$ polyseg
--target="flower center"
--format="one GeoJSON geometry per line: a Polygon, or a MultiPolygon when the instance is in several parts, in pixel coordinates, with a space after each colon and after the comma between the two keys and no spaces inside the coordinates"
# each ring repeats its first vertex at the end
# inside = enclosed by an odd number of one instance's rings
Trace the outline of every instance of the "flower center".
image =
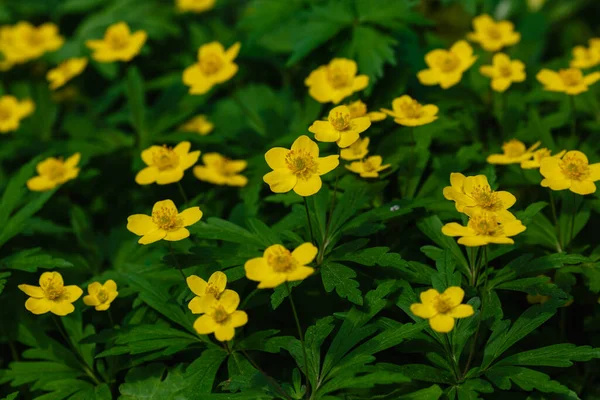
{"type": "Polygon", "coordinates": [[[511,64],[506,64],[499,67],[499,71],[501,76],[507,78],[512,76],[512,69],[510,65],[511,64]]]}
{"type": "Polygon", "coordinates": [[[341,68],[337,66],[329,66],[327,72],[327,78],[329,82],[334,88],[338,89],[349,85],[351,78],[347,72],[341,68]]]}
{"type": "Polygon", "coordinates": [[[368,160],[364,160],[366,161],[363,161],[363,168],[365,172],[372,172],[376,171],[377,167],[368,160]]]}
{"type": "Polygon", "coordinates": [[[411,102],[406,103],[401,106],[401,108],[403,112],[407,118],[419,118],[421,115],[422,110],[422,105],[417,102],[416,100],[412,100],[411,102]]]}
{"type": "Polygon", "coordinates": [[[174,149],[164,146],[158,150],[154,152],[153,157],[153,164],[161,171],[174,168],[178,166],[179,162],[179,156],[172,150],[174,149]]]}
{"type": "Polygon", "coordinates": [[[220,323],[222,323],[228,319],[229,315],[225,309],[220,305],[218,305],[214,310],[213,314],[213,318],[215,322],[220,323]]]}
{"type": "Polygon", "coordinates": [[[446,54],[438,60],[438,67],[444,72],[451,72],[457,68],[460,62],[459,58],[454,54],[450,52],[446,52],[446,54]]]}
{"type": "Polygon", "coordinates": [[[220,291],[218,287],[216,285],[208,283],[205,293],[207,295],[212,295],[217,299],[219,299],[220,295],[220,291]]]}
{"type": "Polygon", "coordinates": [[[582,180],[588,177],[590,173],[588,164],[586,161],[576,157],[571,156],[567,156],[562,159],[559,164],[563,174],[570,179],[577,180],[582,180]]]}
{"type": "Polygon", "coordinates": [[[438,313],[444,314],[448,312],[452,309],[451,302],[447,295],[441,294],[437,297],[437,298],[434,304],[434,307],[438,313]]]}
{"type": "Polygon", "coordinates": [[[4,121],[9,120],[12,116],[12,111],[9,107],[1,106],[0,107],[0,121],[4,121]]]}
{"type": "Polygon", "coordinates": [[[204,55],[199,62],[201,70],[208,75],[214,74],[219,71],[222,67],[223,63],[222,57],[216,53],[212,52],[204,55]]]}
{"type": "Polygon", "coordinates": [[[52,279],[49,279],[48,281],[42,288],[45,294],[45,297],[51,300],[55,300],[62,296],[65,292],[64,285],[60,282],[56,282],[52,279]]]}
{"type": "Polygon", "coordinates": [[[125,49],[128,45],[129,43],[129,39],[127,35],[121,34],[112,33],[107,37],[107,41],[110,47],[114,50],[121,50],[125,49]]]}
{"type": "Polygon", "coordinates": [[[483,236],[501,236],[503,232],[501,225],[499,225],[496,216],[492,215],[482,214],[484,215],[476,215],[470,218],[468,226],[475,231],[478,235],[483,236]]]}
{"type": "Polygon", "coordinates": [[[367,109],[366,104],[365,104],[361,101],[357,101],[355,102],[348,105],[348,106],[350,113],[350,117],[351,119],[361,117],[367,114],[367,109]]]}
{"type": "Polygon", "coordinates": [[[513,139],[508,142],[504,143],[502,147],[504,154],[509,157],[514,158],[518,157],[524,154],[526,150],[525,145],[519,141],[513,139]]]}
{"type": "Polygon", "coordinates": [[[178,229],[183,226],[183,221],[178,216],[177,210],[175,209],[165,207],[161,207],[159,210],[153,211],[152,216],[152,221],[161,229],[166,231],[170,231],[178,229]]]}
{"type": "Polygon", "coordinates": [[[471,194],[472,198],[476,201],[478,206],[488,211],[495,212],[503,209],[503,203],[494,191],[490,189],[490,187],[476,185],[473,189],[471,194]]]}
{"type": "Polygon", "coordinates": [[[102,303],[105,303],[108,299],[109,298],[108,294],[104,288],[103,288],[98,291],[97,296],[98,300],[102,303]]]}
{"type": "Polygon", "coordinates": [[[40,173],[50,179],[50,180],[55,181],[62,179],[66,173],[66,169],[61,159],[52,159],[47,161],[44,170],[40,173]]]}
{"type": "Polygon", "coordinates": [[[301,150],[291,150],[286,157],[285,161],[288,167],[298,178],[307,180],[314,174],[317,172],[317,165],[312,155],[302,148],[301,150]]]}
{"type": "Polygon", "coordinates": [[[28,44],[32,47],[36,47],[42,45],[44,41],[44,39],[42,35],[36,30],[32,30],[26,35],[25,39],[28,44]]]}
{"type": "Polygon", "coordinates": [[[342,131],[348,128],[349,126],[351,117],[350,114],[345,114],[340,112],[336,112],[335,115],[332,115],[328,117],[329,121],[337,131],[342,131]]]}
{"type": "Polygon", "coordinates": [[[267,260],[268,264],[272,267],[275,272],[289,272],[293,271],[296,267],[296,261],[292,256],[290,251],[282,247],[275,249],[272,253],[267,256],[267,260]]]}
{"type": "Polygon", "coordinates": [[[489,38],[494,40],[498,40],[502,38],[502,34],[500,30],[495,26],[491,26],[487,28],[486,33],[489,38]]]}
{"type": "Polygon", "coordinates": [[[576,86],[582,83],[583,77],[581,70],[572,68],[568,69],[564,69],[559,71],[560,76],[566,86],[576,86]]]}

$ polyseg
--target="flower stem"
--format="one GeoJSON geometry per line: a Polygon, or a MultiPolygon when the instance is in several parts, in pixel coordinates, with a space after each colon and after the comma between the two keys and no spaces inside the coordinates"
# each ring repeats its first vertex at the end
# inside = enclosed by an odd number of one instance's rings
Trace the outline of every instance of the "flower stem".
{"type": "Polygon", "coordinates": [[[303,332],[301,327],[296,309],[295,304],[293,300],[291,289],[287,281],[285,283],[288,293],[288,295],[296,325],[301,343],[302,347],[304,361],[305,367],[306,389],[306,393],[308,396],[310,383],[309,384],[308,365],[308,361],[306,349],[303,332]]]}
{"type": "Polygon", "coordinates": [[[575,96],[571,95],[568,95],[570,103],[571,109],[571,137],[572,139],[576,139],[576,113],[575,100],[575,96]]]}
{"type": "Polygon", "coordinates": [[[452,344],[450,343],[450,339],[448,334],[447,333],[443,334],[442,333],[443,340],[442,338],[442,343],[450,363],[452,364],[453,369],[453,373],[457,381],[459,378],[459,371],[456,362],[452,344]]]}
{"type": "Polygon", "coordinates": [[[285,399],[293,400],[291,398],[279,384],[275,379],[271,377],[265,372],[260,367],[249,355],[245,350],[241,349],[242,354],[243,354],[253,367],[257,369],[271,384],[274,388],[282,394],[285,399]]]}
{"type": "Polygon", "coordinates": [[[189,201],[187,196],[180,181],[177,182],[177,183],[179,191],[184,201],[184,205],[188,205],[189,201]]]}
{"type": "Polygon", "coordinates": [[[113,319],[111,310],[109,309],[107,309],[107,313],[111,327],[113,327],[114,329],[115,324],[113,319]]]}
{"type": "MultiPolygon", "coordinates": [[[[339,174],[336,174],[336,178],[334,188],[330,209],[327,223],[323,239],[322,248],[318,256],[317,261],[317,265],[320,265],[322,263],[326,249],[329,243],[329,236],[330,228],[332,220],[333,213],[335,206],[337,192],[339,179],[339,174]]],[[[339,155],[341,155],[341,149],[339,149],[339,155]]]]}
{"type": "Polygon", "coordinates": [[[187,286],[187,278],[178,262],[176,257],[173,251],[173,248],[171,242],[168,242],[169,250],[170,254],[174,261],[176,268],[178,269],[186,284],[187,286]]]}
{"type": "Polygon", "coordinates": [[[306,214],[310,233],[310,239],[312,244],[314,244],[314,240],[312,224],[309,212],[307,201],[306,197],[303,197],[306,214]]]}
{"type": "Polygon", "coordinates": [[[563,246],[563,242],[562,244],[560,225],[557,216],[556,207],[554,197],[551,189],[549,189],[549,191],[552,213],[553,219],[557,233],[557,252],[562,252],[563,246]]]}
{"type": "Polygon", "coordinates": [[[574,237],[574,228],[576,212],[577,205],[575,204],[577,203],[576,194],[572,192],[571,194],[572,198],[572,203],[573,205],[571,218],[570,229],[569,240],[568,245],[571,249],[571,242],[573,241],[574,237]]]}
{"type": "Polygon", "coordinates": [[[406,180],[406,183],[403,195],[404,197],[408,197],[408,193],[410,189],[410,181],[412,177],[415,162],[415,149],[416,145],[415,132],[415,126],[409,129],[411,133],[410,150],[408,172],[406,180]]]}

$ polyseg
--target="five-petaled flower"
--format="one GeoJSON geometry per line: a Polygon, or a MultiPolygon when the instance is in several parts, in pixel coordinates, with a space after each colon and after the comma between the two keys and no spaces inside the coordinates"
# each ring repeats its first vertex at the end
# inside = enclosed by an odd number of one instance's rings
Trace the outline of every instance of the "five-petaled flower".
{"type": "Polygon", "coordinates": [[[392,101],[392,107],[393,111],[388,109],[380,109],[385,113],[393,117],[395,123],[405,126],[419,126],[431,123],[437,119],[438,107],[434,105],[422,105],[416,100],[407,95],[400,96],[392,101]]]}
{"type": "Polygon", "coordinates": [[[47,52],[51,52],[59,49],[64,43],[64,38],[58,34],[58,27],[52,23],[45,23],[37,27],[25,21],[21,21],[13,26],[0,26],[0,70],[7,70],[16,64],[22,64],[31,60],[39,58],[47,52]]]}
{"type": "Polygon", "coordinates": [[[505,53],[498,53],[493,56],[492,65],[485,65],[480,67],[480,73],[485,76],[491,78],[491,88],[497,92],[504,92],[510,87],[513,82],[522,82],[526,79],[525,67],[524,63],[518,60],[511,60],[505,53]]]}
{"type": "Polygon", "coordinates": [[[368,86],[369,80],[367,75],[357,75],[357,65],[355,61],[344,58],[334,58],[329,64],[321,66],[311,72],[305,80],[305,85],[309,87],[309,95],[314,99],[320,103],[329,103],[338,104],[345,98],[356,92],[363,90],[368,86]]]}
{"type": "Polygon", "coordinates": [[[319,157],[319,150],[318,145],[307,136],[303,135],[296,139],[292,145],[290,150],[284,148],[278,147],[270,149],[265,155],[265,159],[272,171],[263,176],[263,181],[269,185],[271,190],[276,193],[285,193],[292,190],[301,196],[310,196],[318,192],[322,185],[321,176],[335,169],[339,164],[339,155],[334,155],[323,157],[319,157]]]}
{"type": "Polygon", "coordinates": [[[268,247],[264,252],[263,256],[248,260],[245,264],[246,277],[250,280],[259,282],[258,288],[274,288],[285,282],[304,280],[314,272],[314,268],[306,266],[313,261],[317,254],[318,250],[312,243],[304,243],[292,251],[287,250],[284,246],[277,244],[268,247]]]}
{"type": "Polygon", "coordinates": [[[341,150],[340,153],[341,158],[348,161],[359,160],[363,159],[369,152],[368,148],[370,140],[368,137],[363,138],[359,138],[350,146],[341,150]]]}
{"type": "Polygon", "coordinates": [[[310,132],[315,134],[315,139],[321,142],[336,142],[340,148],[345,148],[353,144],[359,138],[359,134],[363,132],[369,128],[371,124],[369,117],[364,117],[352,118],[348,106],[338,106],[330,110],[327,121],[315,121],[308,129],[310,132]]]}
{"type": "Polygon", "coordinates": [[[207,11],[213,8],[216,0],[176,0],[176,8],[181,12],[185,12],[202,13],[207,11]]]}
{"type": "Polygon", "coordinates": [[[544,85],[544,90],[565,93],[569,95],[577,95],[587,91],[589,86],[600,80],[600,72],[594,72],[586,76],[584,76],[581,70],[577,68],[570,68],[568,69],[560,69],[558,72],[547,69],[542,69],[536,76],[537,80],[544,85]]]}
{"type": "Polygon", "coordinates": [[[600,64],[600,49],[592,46],[588,48],[584,46],[575,46],[572,51],[573,58],[570,62],[570,67],[574,68],[585,69],[592,68],[600,64]]]}
{"type": "Polygon", "coordinates": [[[206,312],[213,302],[220,299],[222,295],[227,296],[231,295],[232,290],[226,289],[227,281],[227,277],[223,272],[217,271],[212,274],[207,282],[201,278],[195,275],[188,276],[186,279],[187,284],[190,290],[196,295],[188,304],[188,308],[195,314],[201,314],[206,312]]]}
{"type": "Polygon", "coordinates": [[[590,164],[585,154],[579,151],[568,151],[561,159],[554,157],[547,157],[542,159],[540,169],[540,173],[545,177],[540,184],[544,187],[550,187],[550,189],[558,191],[568,189],[572,192],[578,194],[583,195],[595,193],[596,189],[595,181],[600,180],[600,163],[590,164]]]}
{"type": "Polygon", "coordinates": [[[77,177],[80,169],[77,166],[80,159],[80,153],[75,153],[70,157],[63,161],[62,158],[49,157],[37,164],[36,169],[38,176],[31,178],[27,181],[27,187],[33,191],[49,191],[62,184],[77,177]]]}
{"type": "Polygon", "coordinates": [[[560,159],[566,153],[566,149],[554,155],[551,155],[551,150],[545,148],[541,148],[532,153],[532,159],[521,161],[521,169],[535,169],[540,168],[542,160],[547,157],[552,157],[560,159]]]}
{"type": "Polygon", "coordinates": [[[180,181],[184,175],[184,171],[192,167],[197,161],[200,155],[200,151],[196,151],[190,152],[191,145],[189,141],[184,141],[172,148],[165,145],[161,146],[153,146],[141,152],[141,157],[147,167],[138,172],[135,178],[136,182],[141,185],[146,185],[154,183],[161,185],[173,183],[180,181]]]}
{"type": "Polygon", "coordinates": [[[240,327],[246,324],[248,320],[247,314],[243,311],[237,310],[240,302],[239,295],[234,291],[225,291],[218,300],[205,295],[203,299],[206,303],[202,307],[204,314],[196,319],[193,326],[197,333],[204,335],[214,333],[215,337],[218,341],[230,341],[235,336],[235,328],[240,327]]]}
{"type": "Polygon", "coordinates": [[[28,99],[20,101],[15,97],[11,95],[5,95],[0,98],[0,134],[1,134],[16,130],[19,128],[21,120],[31,114],[35,108],[34,103],[28,99]]]}
{"type": "Polygon", "coordinates": [[[74,58],[68,59],[59,64],[57,67],[48,71],[46,77],[50,84],[50,88],[54,90],[64,85],[73,78],[81,74],[88,64],[87,58],[74,58]]]}
{"type": "Polygon", "coordinates": [[[514,31],[514,26],[512,22],[508,21],[495,21],[488,14],[483,14],[473,19],[473,24],[474,32],[468,34],[467,37],[471,41],[479,43],[484,50],[492,52],[498,51],[507,46],[511,46],[519,42],[521,38],[520,34],[514,31]]]}
{"type": "Polygon", "coordinates": [[[108,27],[102,40],[90,40],[86,41],[86,46],[94,51],[92,55],[93,59],[99,62],[104,63],[119,61],[127,62],[133,59],[141,50],[147,39],[147,34],[143,29],[132,33],[128,25],[124,22],[119,22],[108,27]]]}
{"type": "Polygon", "coordinates": [[[225,185],[238,187],[242,187],[246,185],[248,181],[247,177],[240,174],[247,166],[246,160],[232,160],[217,153],[207,153],[201,157],[204,165],[195,166],[193,170],[194,175],[200,180],[212,183],[218,185],[225,185]]]}
{"type": "Polygon", "coordinates": [[[473,53],[472,47],[465,40],[460,40],[453,45],[450,50],[436,49],[431,51],[425,55],[425,59],[428,69],[418,72],[417,76],[421,84],[426,85],[440,85],[441,88],[447,89],[457,84],[462,78],[463,73],[473,65],[477,58],[473,53]]]}
{"type": "Polygon", "coordinates": [[[138,236],[142,236],[137,243],[144,244],[148,244],[153,243],[162,239],[169,241],[178,241],[187,238],[190,234],[186,227],[194,224],[200,220],[203,214],[199,207],[191,207],[179,213],[173,201],[168,200],[158,201],[153,207],[151,216],[140,214],[132,215],[128,217],[127,229],[138,236]]]}
{"type": "Polygon", "coordinates": [[[73,312],[74,308],[73,304],[83,293],[82,289],[74,285],[64,286],[64,282],[60,273],[56,272],[44,272],[39,279],[39,287],[25,284],[18,285],[18,288],[30,297],[25,304],[26,309],[37,315],[49,312],[59,316],[64,316],[73,312]]]}
{"type": "Polygon", "coordinates": [[[430,289],[421,293],[420,296],[421,303],[415,303],[411,305],[410,309],[413,314],[421,318],[428,319],[430,327],[436,332],[447,333],[453,330],[455,323],[455,319],[469,317],[473,315],[474,311],[472,306],[467,304],[461,304],[464,297],[464,291],[459,287],[453,286],[447,288],[441,295],[436,289],[430,289]]]}
{"type": "Polygon", "coordinates": [[[391,164],[382,165],[382,157],[375,155],[376,156],[371,156],[363,160],[353,162],[345,166],[349,170],[358,174],[364,178],[375,178],[379,176],[379,172],[388,168],[389,168],[391,164]]]}
{"type": "Polygon", "coordinates": [[[188,121],[179,128],[181,131],[188,132],[197,133],[201,135],[201,136],[205,136],[209,134],[214,128],[214,124],[207,119],[206,115],[198,115],[188,121]]]}
{"type": "Polygon", "coordinates": [[[118,295],[117,286],[115,281],[109,279],[103,285],[99,282],[94,282],[88,285],[88,295],[84,296],[83,301],[88,306],[94,306],[96,311],[105,311],[109,309],[112,302],[118,295]]]}
{"type": "Polygon", "coordinates": [[[466,227],[454,222],[446,224],[442,227],[442,233],[447,236],[456,237],[460,236],[457,243],[470,247],[484,246],[491,243],[500,244],[512,244],[515,242],[510,238],[526,230],[526,228],[520,220],[514,219],[505,221],[495,213],[479,212],[465,209],[465,211],[470,217],[466,227]]]}
{"type": "Polygon", "coordinates": [[[367,116],[371,122],[377,122],[383,120],[387,117],[385,113],[377,111],[368,112],[366,104],[360,100],[359,100],[346,104],[350,112],[350,116],[352,119],[367,116]]]}
{"type": "Polygon", "coordinates": [[[534,143],[531,147],[527,148],[524,143],[516,139],[511,139],[510,141],[506,142],[502,145],[503,154],[492,154],[487,157],[487,162],[491,164],[511,164],[520,163],[533,157],[533,152],[540,146],[541,142],[534,143]]]}
{"type": "Polygon", "coordinates": [[[225,50],[221,43],[215,41],[201,46],[198,51],[197,62],[184,70],[182,78],[185,85],[189,86],[189,94],[205,94],[215,85],[225,82],[232,78],[238,71],[238,65],[233,62],[237,56],[241,46],[239,42],[232,45],[229,49],[225,50]]]}

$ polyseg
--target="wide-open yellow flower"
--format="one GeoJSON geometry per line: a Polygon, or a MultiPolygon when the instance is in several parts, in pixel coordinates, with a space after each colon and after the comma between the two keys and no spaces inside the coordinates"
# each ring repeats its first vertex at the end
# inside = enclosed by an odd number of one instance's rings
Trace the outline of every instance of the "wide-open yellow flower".
{"type": "Polygon", "coordinates": [[[59,49],[64,44],[64,38],[59,35],[57,26],[52,23],[45,23],[37,27],[25,21],[21,21],[13,26],[4,26],[0,28],[0,52],[4,58],[0,62],[0,70],[5,70],[9,69],[16,64],[21,64],[40,57],[47,52],[51,52],[59,49]]]}
{"type": "Polygon", "coordinates": [[[181,12],[187,12],[200,13],[205,12],[213,8],[216,0],[176,0],[176,8],[181,12]]]}
{"type": "Polygon", "coordinates": [[[44,272],[39,279],[39,287],[25,284],[18,285],[18,288],[30,297],[25,304],[26,309],[36,315],[43,314],[50,312],[59,316],[64,316],[73,312],[74,308],[73,304],[83,293],[82,289],[74,285],[64,286],[64,282],[60,273],[56,272],[44,272]]]}
{"type": "Polygon", "coordinates": [[[463,73],[473,65],[477,58],[473,53],[472,47],[465,40],[460,40],[453,45],[450,50],[436,49],[429,52],[425,55],[425,62],[429,68],[418,72],[417,76],[421,84],[426,85],[440,85],[441,88],[447,89],[457,84],[462,78],[463,73]]]}
{"type": "Polygon", "coordinates": [[[247,279],[259,282],[258,288],[274,288],[285,282],[303,280],[314,273],[314,268],[306,266],[313,261],[317,254],[318,250],[312,243],[304,243],[291,252],[283,246],[278,244],[268,247],[264,252],[263,256],[251,259],[246,262],[244,266],[247,279]]]}
{"type": "Polygon", "coordinates": [[[365,116],[369,118],[371,122],[377,122],[386,119],[386,114],[378,111],[374,111],[368,112],[366,104],[360,100],[359,100],[346,104],[350,112],[351,119],[362,117],[366,117],[365,116]]]}
{"type": "Polygon", "coordinates": [[[206,312],[214,301],[220,300],[221,296],[230,296],[233,291],[226,288],[227,282],[227,277],[222,271],[217,271],[212,274],[207,282],[201,278],[195,275],[188,276],[186,279],[188,286],[192,292],[196,295],[188,304],[188,308],[195,314],[201,314],[206,312]]]}
{"type": "Polygon", "coordinates": [[[600,180],[600,163],[590,164],[585,154],[579,151],[568,151],[561,159],[554,157],[547,157],[541,160],[540,173],[545,177],[540,184],[544,187],[550,187],[550,189],[558,191],[568,189],[572,192],[583,195],[595,193],[596,189],[594,182],[600,180]]]}
{"type": "Polygon", "coordinates": [[[396,98],[392,102],[392,110],[384,109],[380,110],[393,117],[395,122],[404,126],[419,126],[431,123],[437,119],[438,107],[434,105],[422,105],[417,101],[406,95],[396,98]]]}
{"type": "Polygon", "coordinates": [[[445,333],[451,332],[455,324],[455,319],[469,317],[473,315],[474,311],[472,306],[467,304],[461,304],[464,297],[464,291],[458,286],[448,287],[441,295],[436,289],[430,289],[421,293],[420,296],[421,303],[415,303],[411,305],[410,309],[413,314],[421,318],[428,319],[430,327],[436,332],[445,333]]]}
{"type": "Polygon", "coordinates": [[[448,236],[455,237],[460,236],[457,243],[470,247],[482,246],[493,243],[498,244],[512,244],[515,242],[510,238],[526,230],[526,228],[520,220],[514,219],[503,222],[496,214],[488,213],[481,213],[473,212],[466,227],[454,222],[446,224],[442,227],[442,233],[448,236]]]}
{"type": "Polygon", "coordinates": [[[264,182],[269,184],[271,190],[276,193],[285,193],[292,190],[301,196],[310,196],[318,192],[322,185],[321,176],[335,169],[339,164],[339,155],[334,155],[323,157],[319,157],[319,150],[318,145],[307,136],[303,135],[294,141],[290,150],[284,148],[278,147],[270,149],[265,155],[266,162],[273,171],[266,174],[263,178],[264,182]]]}
{"type": "Polygon", "coordinates": [[[348,106],[339,106],[332,109],[329,113],[327,121],[315,121],[308,129],[310,132],[315,134],[315,139],[321,142],[336,142],[340,148],[345,148],[351,145],[358,139],[360,134],[370,127],[371,123],[370,119],[367,117],[352,118],[348,106]]]}
{"type": "Polygon", "coordinates": [[[537,80],[544,85],[544,90],[548,91],[561,92],[571,95],[576,95],[587,91],[589,86],[600,80],[600,72],[594,72],[586,76],[584,76],[581,70],[576,68],[571,68],[567,69],[562,69],[557,72],[547,69],[542,69],[536,76],[537,80]]]}
{"type": "Polygon", "coordinates": [[[521,162],[521,169],[535,169],[540,168],[542,160],[547,157],[552,157],[560,159],[566,153],[566,149],[554,155],[551,155],[551,150],[546,148],[542,148],[535,151],[532,156],[531,160],[525,160],[521,162]]]}
{"type": "Polygon", "coordinates": [[[350,146],[340,150],[340,157],[345,160],[350,161],[363,159],[369,152],[368,148],[370,140],[368,137],[362,138],[364,139],[359,138],[350,146]]]}
{"type": "Polygon", "coordinates": [[[191,207],[179,213],[173,201],[169,200],[158,201],[153,207],[151,216],[140,214],[132,215],[128,217],[127,229],[138,236],[142,236],[137,243],[144,244],[149,244],[163,239],[169,241],[178,241],[189,237],[190,233],[186,227],[194,224],[200,220],[203,214],[199,207],[191,207]]]}
{"type": "Polygon", "coordinates": [[[333,58],[328,65],[323,65],[312,71],[305,80],[305,85],[309,87],[309,95],[314,99],[320,103],[327,103],[331,102],[337,104],[355,92],[363,90],[368,86],[369,80],[368,75],[357,75],[357,65],[355,61],[344,58],[333,58]]]}
{"type": "Polygon", "coordinates": [[[35,108],[34,103],[28,99],[20,101],[15,97],[11,95],[5,95],[0,98],[0,134],[1,134],[17,130],[20,126],[21,120],[31,114],[35,108]]]}
{"type": "Polygon", "coordinates": [[[241,46],[238,41],[229,48],[226,51],[221,43],[215,41],[207,44],[202,45],[198,51],[198,61],[184,70],[182,78],[185,85],[189,86],[189,94],[205,94],[215,85],[225,82],[232,78],[238,71],[238,65],[233,62],[237,56],[241,46]]]}
{"type": "Polygon", "coordinates": [[[492,52],[498,51],[507,46],[511,46],[519,42],[522,36],[519,33],[514,31],[514,26],[512,22],[508,21],[496,21],[486,14],[473,18],[473,24],[474,32],[467,34],[467,38],[472,41],[480,44],[484,50],[492,52]]]}
{"type": "Polygon", "coordinates": [[[541,142],[537,142],[527,149],[524,143],[516,139],[511,139],[510,141],[506,142],[502,145],[503,154],[493,154],[487,157],[487,162],[491,164],[503,164],[501,165],[520,163],[533,157],[533,152],[540,146],[541,142]]]}
{"type": "Polygon", "coordinates": [[[485,65],[480,67],[480,73],[485,76],[491,78],[491,88],[497,92],[503,92],[507,90],[513,82],[522,82],[526,79],[525,67],[524,63],[518,60],[511,60],[505,53],[498,53],[493,56],[492,65],[485,65]]]}
{"type": "Polygon", "coordinates": [[[226,291],[221,295],[219,299],[215,301],[211,301],[210,306],[205,310],[205,314],[201,316],[194,322],[193,326],[197,333],[204,335],[214,333],[216,339],[221,342],[232,340],[235,334],[235,328],[240,327],[246,324],[248,320],[247,314],[243,311],[237,310],[240,302],[239,295],[233,291],[226,291]]]}
{"type": "Polygon", "coordinates": [[[46,77],[50,84],[50,88],[54,90],[62,86],[67,82],[76,76],[80,75],[86,67],[88,63],[87,58],[71,58],[61,63],[55,68],[48,71],[46,77]]]}
{"type": "Polygon", "coordinates": [[[198,115],[182,125],[179,129],[186,132],[198,133],[202,136],[208,135],[214,128],[214,124],[207,119],[206,115],[198,115]]]}
{"type": "Polygon", "coordinates": [[[147,167],[138,172],[135,178],[136,182],[141,185],[146,185],[154,183],[161,185],[173,183],[180,181],[184,175],[184,171],[192,167],[197,161],[200,155],[200,151],[196,151],[190,152],[191,145],[189,141],[184,141],[172,148],[165,145],[161,146],[153,146],[141,152],[141,157],[147,167]]]}
{"type": "Polygon", "coordinates": [[[36,169],[38,175],[32,178],[27,181],[27,187],[33,191],[46,191],[51,190],[64,183],[77,177],[80,170],[77,166],[80,160],[80,153],[76,153],[65,160],[61,158],[50,157],[37,164],[36,169]]]}
{"type": "Polygon", "coordinates": [[[86,305],[90,306],[94,306],[96,311],[105,311],[109,309],[112,302],[118,295],[117,286],[115,281],[109,279],[103,285],[99,282],[94,282],[88,285],[88,295],[84,296],[83,300],[86,305]]]}
{"type": "Polygon", "coordinates": [[[600,49],[595,47],[576,46],[572,49],[573,58],[570,62],[570,67],[574,68],[585,69],[592,68],[600,64],[600,49]]]}
{"type": "Polygon", "coordinates": [[[375,178],[379,176],[379,172],[386,169],[390,167],[391,164],[382,165],[382,156],[371,156],[366,159],[359,161],[353,162],[349,165],[344,166],[349,170],[360,175],[361,177],[366,178],[375,178]]]}
{"type": "Polygon", "coordinates": [[[217,153],[206,153],[202,158],[204,165],[199,165],[193,168],[194,175],[200,180],[212,183],[218,185],[225,185],[238,187],[242,187],[246,185],[248,181],[247,177],[240,174],[247,166],[246,160],[232,160],[217,153]]]}
{"type": "Polygon", "coordinates": [[[128,25],[124,22],[119,22],[108,27],[102,40],[86,40],[86,46],[94,51],[92,55],[93,59],[99,62],[104,63],[119,61],[127,62],[133,59],[141,50],[147,39],[147,34],[143,29],[132,33],[128,25]]]}

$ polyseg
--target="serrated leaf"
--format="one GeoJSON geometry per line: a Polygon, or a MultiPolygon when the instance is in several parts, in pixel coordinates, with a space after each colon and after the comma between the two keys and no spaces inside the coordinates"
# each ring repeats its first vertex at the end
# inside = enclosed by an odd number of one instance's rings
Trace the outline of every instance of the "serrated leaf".
{"type": "Polygon", "coordinates": [[[588,361],[596,358],[600,358],[600,349],[589,347],[591,346],[578,346],[568,343],[558,344],[518,353],[505,358],[498,362],[497,366],[511,365],[526,366],[537,366],[560,367],[566,368],[572,366],[574,361],[588,361]]]}
{"type": "Polygon", "coordinates": [[[216,375],[222,363],[227,357],[227,352],[221,349],[210,349],[204,351],[201,356],[189,365],[182,377],[187,384],[185,388],[181,390],[178,394],[192,398],[198,397],[199,394],[206,394],[211,393],[216,375]]]}
{"type": "Polygon", "coordinates": [[[119,385],[120,399],[125,400],[163,400],[170,399],[176,393],[186,387],[188,383],[184,377],[181,365],[167,372],[166,366],[162,364],[151,364],[146,366],[133,368],[127,374],[125,378],[125,383],[119,385]]]}
{"type": "Polygon", "coordinates": [[[20,251],[0,260],[0,266],[10,269],[31,272],[36,272],[38,268],[46,269],[63,268],[68,268],[73,267],[72,263],[59,258],[54,258],[52,255],[44,253],[39,247],[20,251]]]}
{"type": "Polygon", "coordinates": [[[245,229],[233,223],[216,217],[207,218],[206,222],[199,222],[188,228],[194,235],[201,239],[220,240],[236,243],[245,244],[259,248],[263,247],[262,241],[245,229]]]}
{"type": "Polygon", "coordinates": [[[327,262],[321,266],[320,270],[324,287],[327,292],[331,292],[335,289],[338,296],[345,298],[355,304],[362,305],[363,301],[361,292],[358,288],[359,284],[352,278],[356,278],[356,273],[350,268],[338,263],[332,262],[327,262]]]}
{"type": "Polygon", "coordinates": [[[543,373],[523,367],[513,366],[497,366],[487,371],[485,375],[494,385],[503,390],[510,390],[512,386],[511,381],[525,391],[532,391],[535,389],[545,393],[556,393],[568,395],[571,398],[576,399],[580,398],[567,387],[552,379],[547,375],[543,373]]]}
{"type": "Polygon", "coordinates": [[[397,43],[395,39],[373,28],[366,26],[358,25],[353,28],[350,54],[352,59],[356,59],[358,66],[358,71],[362,74],[369,76],[369,86],[372,87],[378,79],[383,76],[383,69],[385,64],[396,65],[396,61],[394,47],[397,43]]]}
{"type": "Polygon", "coordinates": [[[5,287],[6,283],[11,275],[11,273],[9,272],[0,272],[0,293],[1,295],[5,287]]]}

